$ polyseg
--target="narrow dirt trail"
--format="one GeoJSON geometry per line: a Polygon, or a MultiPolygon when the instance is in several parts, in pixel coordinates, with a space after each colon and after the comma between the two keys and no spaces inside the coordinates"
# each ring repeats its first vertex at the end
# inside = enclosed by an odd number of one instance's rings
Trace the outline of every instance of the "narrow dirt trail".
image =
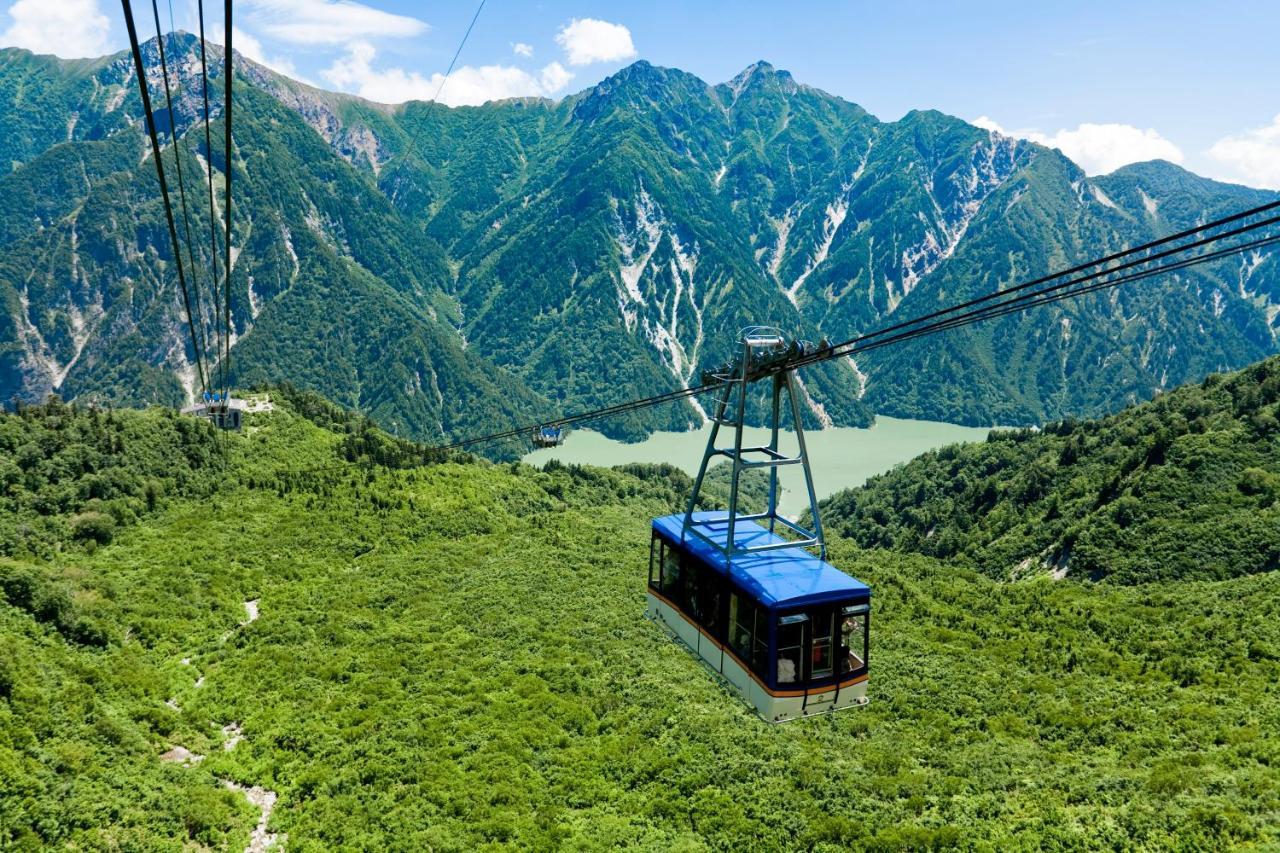
{"type": "Polygon", "coordinates": [[[251,834],[250,843],[245,849],[245,853],[266,853],[269,849],[283,850],[287,835],[269,832],[267,828],[270,817],[278,797],[277,793],[258,786],[247,787],[223,778],[222,783],[229,789],[243,793],[251,804],[259,808],[261,813],[258,823],[251,834]]]}
{"type": "MultiPolygon", "coordinates": [[[[250,803],[260,810],[259,820],[252,832],[244,853],[265,853],[269,850],[284,851],[287,834],[268,831],[269,821],[278,798],[278,793],[259,786],[246,786],[227,778],[218,779],[228,789],[242,793],[250,803]]],[[[160,756],[161,760],[190,767],[200,763],[206,756],[194,753],[181,745],[175,745],[160,756]]],[[[232,722],[220,727],[224,737],[223,751],[231,751],[245,738],[240,722],[232,722]]],[[[237,628],[242,628],[259,619],[260,615],[259,599],[243,601],[246,617],[237,628]]],[[[201,688],[206,678],[201,673],[194,683],[194,688],[201,688]]],[[[171,698],[165,702],[175,711],[181,710],[175,699],[171,698]]],[[[235,633],[230,630],[219,639],[224,642],[235,633]]],[[[182,665],[191,666],[190,657],[181,660],[182,665]]]]}

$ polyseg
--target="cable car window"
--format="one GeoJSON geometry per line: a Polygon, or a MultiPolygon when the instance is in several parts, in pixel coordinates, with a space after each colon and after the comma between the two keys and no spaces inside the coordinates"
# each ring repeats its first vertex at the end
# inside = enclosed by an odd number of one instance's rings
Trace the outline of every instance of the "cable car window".
{"type": "Polygon", "coordinates": [[[684,603],[681,596],[682,576],[680,554],[676,549],[663,547],[661,589],[663,594],[680,606],[684,603]]]}
{"type": "Polygon", "coordinates": [[[651,588],[660,589],[660,579],[662,554],[664,547],[663,541],[655,535],[651,540],[651,544],[649,568],[649,584],[651,588]]]}
{"type": "Polygon", "coordinates": [[[683,609],[698,623],[702,621],[699,607],[698,592],[701,580],[702,567],[696,560],[688,559],[683,567],[683,585],[680,602],[683,609]]]}
{"type": "Polygon", "coordinates": [[[743,661],[751,661],[755,628],[756,608],[750,601],[742,599],[737,593],[730,593],[730,628],[729,641],[731,647],[743,661]]]}
{"type": "Polygon", "coordinates": [[[679,604],[696,622],[702,622],[699,606],[698,594],[701,583],[703,570],[699,562],[691,558],[686,558],[683,562],[681,569],[682,573],[682,583],[679,593],[679,604]]]}
{"type": "Polygon", "coordinates": [[[722,597],[720,577],[715,571],[701,564],[697,564],[695,573],[696,579],[696,589],[694,593],[694,613],[696,620],[714,636],[720,636],[720,608],[722,597]]]}
{"type": "Polygon", "coordinates": [[[803,677],[801,667],[808,625],[808,615],[799,614],[791,616],[785,616],[779,619],[778,632],[777,681],[781,683],[795,683],[803,677]]]}
{"type": "Polygon", "coordinates": [[[730,594],[729,605],[729,643],[732,649],[751,670],[762,677],[767,674],[766,662],[768,658],[768,628],[767,613],[750,600],[735,592],[730,594]]]}
{"type": "Polygon", "coordinates": [[[810,677],[815,679],[829,677],[834,673],[833,648],[833,629],[834,613],[827,612],[822,614],[816,614],[812,620],[813,630],[812,646],[810,659],[811,663],[811,672],[810,677]]]}
{"type": "Polygon", "coordinates": [[[869,606],[865,605],[843,607],[841,629],[841,673],[860,669],[866,665],[867,653],[869,606]]]}
{"type": "Polygon", "coordinates": [[[763,676],[767,673],[768,650],[769,641],[767,615],[765,611],[755,608],[755,626],[753,652],[751,659],[751,668],[758,674],[763,676]]]}

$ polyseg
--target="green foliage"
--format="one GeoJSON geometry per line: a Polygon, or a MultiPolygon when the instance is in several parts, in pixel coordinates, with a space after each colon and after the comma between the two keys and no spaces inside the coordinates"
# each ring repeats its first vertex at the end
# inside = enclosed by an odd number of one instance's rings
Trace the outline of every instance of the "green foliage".
{"type": "MultiPolygon", "coordinates": [[[[280,794],[269,824],[295,849],[813,849],[1216,849],[1278,845],[1280,733],[1280,573],[1135,586],[997,581],[960,566],[833,540],[830,559],[873,586],[871,704],[864,709],[780,726],[766,725],[642,615],[650,516],[671,511],[688,488],[688,477],[662,465],[604,469],[456,461],[405,468],[333,465],[363,423],[304,397],[276,391],[277,411],[249,416],[244,434],[225,435],[232,473],[208,494],[177,496],[161,472],[151,472],[169,496],[101,547],[0,564],[0,847],[242,850],[259,813],[224,782],[260,786],[280,794]],[[76,618],[100,626],[102,643],[87,643],[67,633],[76,618]],[[206,758],[188,766],[159,759],[176,744],[206,758]],[[244,603],[253,600],[262,617],[248,622],[244,603]]],[[[157,413],[116,413],[128,424],[121,453],[146,455],[157,413]]],[[[1252,464],[1219,471],[1225,489],[1270,482],[1252,464]]],[[[1239,387],[1234,378],[1213,383],[1213,394],[1239,387]]]]}
{"type": "MultiPolygon", "coordinates": [[[[637,463],[615,466],[613,470],[625,473],[647,482],[662,481],[668,486],[671,497],[669,504],[673,511],[685,511],[693,483],[693,478],[677,467],[667,464],[656,465],[637,463]]],[[[697,509],[727,509],[731,484],[731,467],[723,462],[711,466],[705,476],[697,509]]],[[[740,473],[739,492],[739,512],[762,511],[767,504],[769,477],[763,469],[746,469],[740,473]]]]}
{"type": "MultiPolygon", "coordinates": [[[[288,380],[375,416],[391,432],[431,441],[549,416],[549,404],[516,378],[468,349],[455,328],[457,306],[445,290],[453,277],[439,246],[408,223],[366,175],[342,158],[301,115],[264,90],[260,70],[246,64],[237,83],[237,158],[229,167],[218,152],[204,152],[202,132],[191,132],[198,113],[198,47],[193,37],[182,33],[168,39],[170,66],[178,70],[178,143],[164,148],[171,181],[179,157],[188,177],[212,169],[217,194],[230,167],[237,190],[232,240],[239,251],[231,289],[231,316],[238,340],[231,366],[233,383],[250,386],[288,380]]],[[[142,131],[129,59],[60,65],[61,77],[47,74],[48,62],[18,50],[0,54],[0,83],[23,88],[0,94],[25,109],[49,96],[62,137],[5,140],[20,160],[11,174],[0,175],[0,255],[0,401],[43,399],[52,388],[69,398],[112,405],[181,405],[189,393],[178,380],[197,360],[176,294],[177,264],[169,244],[155,171],[142,131]],[[184,347],[156,346],[158,340],[180,340],[184,347]]],[[[194,292],[198,337],[211,339],[220,317],[212,303],[210,272],[219,266],[206,240],[195,238],[188,279],[194,292]]],[[[208,234],[208,205],[193,203],[191,230],[208,234]]],[[[154,41],[143,49],[149,62],[157,59],[154,41]]]]}
{"type": "Polygon", "coordinates": [[[68,641],[87,646],[106,647],[108,640],[101,617],[92,599],[73,600],[74,587],[67,583],[58,581],[36,567],[0,561],[0,593],[8,604],[29,614],[38,622],[50,625],[68,641]]]}
{"type": "Polygon", "coordinates": [[[975,565],[998,577],[1049,569],[1128,583],[1167,579],[1224,578],[1280,568],[1280,379],[1280,358],[1269,359],[1232,375],[1212,376],[1105,419],[1051,423],[1041,430],[994,431],[986,443],[942,448],[831,499],[825,504],[827,525],[866,546],[912,551],[975,565]]]}
{"type": "Polygon", "coordinates": [[[214,488],[223,457],[210,424],[160,408],[142,412],[102,410],[64,404],[52,397],[45,405],[22,407],[17,414],[0,414],[0,556],[24,554],[47,557],[71,540],[99,545],[110,543],[117,526],[130,524],[152,512],[168,497],[205,495],[214,488]]]}
{"type": "Polygon", "coordinates": [[[114,518],[106,513],[95,511],[88,511],[74,516],[70,519],[69,524],[73,538],[84,541],[89,541],[99,544],[106,544],[110,542],[114,532],[116,524],[114,518]]]}

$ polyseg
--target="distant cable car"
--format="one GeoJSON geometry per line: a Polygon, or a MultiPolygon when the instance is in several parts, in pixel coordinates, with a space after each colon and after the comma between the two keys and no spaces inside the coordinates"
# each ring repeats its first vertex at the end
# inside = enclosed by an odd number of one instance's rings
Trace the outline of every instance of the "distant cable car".
{"type": "Polygon", "coordinates": [[[686,512],[653,519],[646,614],[671,632],[735,687],[766,721],[777,722],[866,704],[871,593],[869,587],[825,562],[825,547],[803,432],[793,370],[778,367],[813,350],[807,342],[788,342],[777,329],[754,327],[743,331],[741,352],[735,361],[703,378],[723,383],[706,449],[686,512]],[[803,468],[814,529],[807,530],[777,513],[778,468],[796,463],[803,468]],[[769,444],[744,448],[742,430],[749,385],[770,376],[773,387],[769,444]],[[726,456],[732,464],[729,511],[694,512],[709,462],[716,456],[726,456]],[[770,470],[769,506],[759,514],[741,514],[737,508],[740,471],[760,466],[770,470]],[[786,387],[799,449],[797,457],[779,453],[781,391],[786,387]],[[734,427],[733,447],[716,447],[719,426],[734,427]],[[735,401],[734,416],[726,417],[730,402],[735,401]],[[780,527],[796,538],[779,536],[780,527]]]}
{"type": "Polygon", "coordinates": [[[237,431],[241,429],[243,412],[245,408],[244,400],[233,399],[229,391],[225,393],[204,391],[202,395],[203,402],[183,409],[183,413],[208,420],[221,429],[237,431]]]}
{"type": "Polygon", "coordinates": [[[532,436],[532,440],[535,447],[541,448],[554,447],[563,444],[565,435],[565,431],[562,427],[552,426],[542,426],[535,429],[532,436]]]}

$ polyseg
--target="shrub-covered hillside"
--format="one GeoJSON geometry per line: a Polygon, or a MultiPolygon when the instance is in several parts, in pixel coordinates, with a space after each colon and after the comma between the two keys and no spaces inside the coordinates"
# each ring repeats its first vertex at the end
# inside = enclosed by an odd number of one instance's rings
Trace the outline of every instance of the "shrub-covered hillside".
{"type": "MultiPolygon", "coordinates": [[[[55,547],[21,548],[0,559],[0,849],[244,849],[249,840],[285,842],[289,850],[478,848],[716,850],[1224,848],[1280,845],[1280,696],[1280,573],[1139,587],[1003,582],[926,557],[862,550],[847,540],[832,543],[832,559],[874,586],[870,706],[778,727],[764,724],[643,615],[650,515],[669,511],[685,485],[669,472],[491,464],[463,459],[432,461],[310,397],[285,397],[275,412],[249,415],[244,433],[225,437],[228,467],[206,490],[182,492],[183,465],[151,471],[164,497],[119,520],[109,543],[78,538],[69,526],[49,525],[55,547]],[[394,467],[340,465],[348,455],[380,455],[394,467]]],[[[120,412],[123,458],[168,430],[165,414],[120,412]]],[[[33,414],[0,417],[3,434],[41,435],[52,425],[33,414]]],[[[57,468],[29,464],[23,489],[40,493],[57,468]]],[[[57,513],[86,511],[72,501],[57,513]]]]}
{"type": "Polygon", "coordinates": [[[916,552],[975,566],[1000,577],[1043,570],[1131,583],[1167,579],[1222,579],[1280,568],[1280,358],[1272,358],[1233,374],[1212,376],[1104,419],[1053,423],[1042,430],[993,431],[987,443],[953,446],[929,453],[826,502],[824,518],[830,529],[867,547],[916,552]]]}
{"type": "Polygon", "coordinates": [[[0,416],[0,556],[25,552],[49,557],[67,539],[104,544],[110,541],[115,529],[152,511],[168,496],[192,497],[210,492],[223,462],[211,425],[164,409],[119,412],[65,405],[53,397],[47,404],[20,408],[17,414],[0,416]]]}

